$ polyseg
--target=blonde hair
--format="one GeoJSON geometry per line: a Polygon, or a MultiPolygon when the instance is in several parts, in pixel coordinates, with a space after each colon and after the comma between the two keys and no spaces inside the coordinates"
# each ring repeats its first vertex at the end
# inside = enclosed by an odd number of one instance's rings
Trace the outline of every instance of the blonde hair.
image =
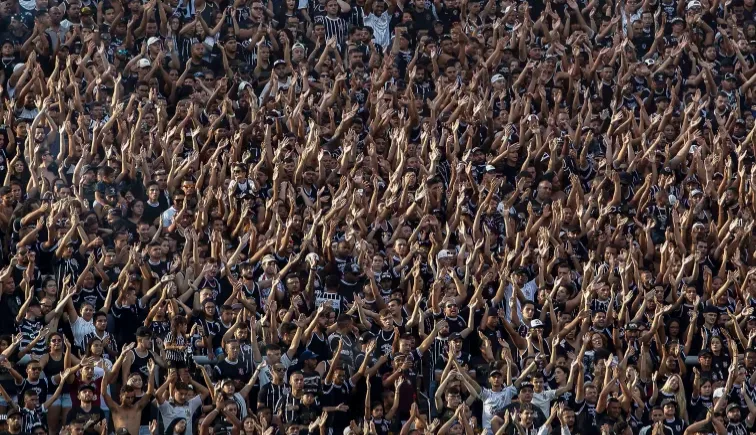
{"type": "Polygon", "coordinates": [[[662,386],[660,391],[665,393],[669,395],[674,395],[676,402],[677,402],[678,416],[685,421],[689,421],[687,419],[686,398],[684,386],[681,377],[677,374],[671,374],[668,378],[664,385],[662,386]],[[678,386],[677,391],[673,391],[671,387],[671,382],[675,377],[678,382],[678,386]]]}

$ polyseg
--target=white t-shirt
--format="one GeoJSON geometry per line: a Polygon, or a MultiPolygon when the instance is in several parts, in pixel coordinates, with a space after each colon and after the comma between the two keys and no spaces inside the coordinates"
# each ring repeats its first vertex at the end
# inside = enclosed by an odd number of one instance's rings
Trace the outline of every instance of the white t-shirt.
{"type": "Polygon", "coordinates": [[[170,401],[166,401],[159,405],[159,409],[163,420],[163,424],[166,429],[172,421],[178,418],[182,418],[186,419],[186,428],[185,435],[192,435],[192,416],[197,409],[202,405],[202,400],[200,395],[196,395],[182,406],[175,405],[170,401]]]}
{"type": "Polygon", "coordinates": [[[81,316],[78,316],[75,322],[71,326],[72,332],[74,336],[75,344],[79,347],[83,349],[84,347],[83,339],[90,333],[96,333],[96,330],[91,320],[89,321],[84,320],[81,316]]]}
{"type": "Polygon", "coordinates": [[[484,429],[491,429],[491,421],[493,417],[511,403],[512,397],[517,393],[517,389],[513,386],[503,387],[501,392],[495,392],[486,388],[482,388],[481,391],[480,398],[483,402],[482,425],[484,429]]]}
{"type": "Polygon", "coordinates": [[[545,390],[540,393],[533,393],[532,404],[540,409],[543,413],[543,415],[548,416],[550,415],[550,406],[552,401],[556,399],[556,390],[545,390]]]}

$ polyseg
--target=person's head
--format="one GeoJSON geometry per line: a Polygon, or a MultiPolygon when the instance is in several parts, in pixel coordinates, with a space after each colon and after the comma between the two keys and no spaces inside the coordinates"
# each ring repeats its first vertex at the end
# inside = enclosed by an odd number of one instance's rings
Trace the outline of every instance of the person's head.
{"type": "Polygon", "coordinates": [[[525,428],[529,428],[533,425],[534,421],[535,412],[532,406],[528,403],[522,401],[522,397],[520,395],[521,404],[519,416],[519,424],[525,428]]]}
{"type": "Polygon", "coordinates": [[[177,381],[174,388],[173,398],[174,402],[179,405],[183,405],[186,403],[187,397],[189,393],[189,387],[185,382],[177,381]]]}
{"type": "Polygon", "coordinates": [[[81,386],[78,391],[77,398],[84,404],[90,405],[94,402],[96,395],[95,389],[93,385],[87,384],[81,386]]]}
{"type": "Polygon", "coordinates": [[[136,401],[136,391],[132,386],[126,385],[121,388],[120,393],[121,405],[128,408],[134,405],[136,401]]]}
{"type": "Polygon", "coordinates": [[[41,364],[37,361],[33,360],[26,366],[26,373],[28,378],[35,381],[39,379],[42,371],[41,364]]]}
{"type": "Polygon", "coordinates": [[[95,313],[95,309],[93,305],[87,301],[83,302],[80,308],[80,312],[81,316],[85,321],[90,322],[92,321],[95,313]]]}
{"type": "Polygon", "coordinates": [[[273,381],[277,384],[283,383],[286,376],[286,365],[285,367],[281,361],[271,365],[269,362],[270,368],[270,372],[273,378],[273,381]]]}
{"type": "Polygon", "coordinates": [[[98,332],[102,332],[106,331],[108,324],[107,318],[107,314],[101,311],[97,311],[93,316],[93,323],[95,327],[98,332]]]}
{"type": "Polygon", "coordinates": [[[726,415],[729,422],[734,424],[741,422],[741,411],[738,405],[734,403],[729,403],[726,408],[726,415]]]}
{"type": "Polygon", "coordinates": [[[104,347],[102,341],[97,337],[91,339],[87,342],[86,353],[86,357],[103,357],[104,347]]]}
{"type": "MultiPolygon", "coordinates": [[[[17,409],[13,409],[7,413],[7,422],[9,430],[13,432],[20,432],[22,425],[23,418],[21,413],[17,409]]],[[[82,434],[83,432],[83,425],[82,427],[82,434]]]]}
{"type": "Polygon", "coordinates": [[[127,385],[131,387],[138,391],[141,391],[144,385],[144,380],[139,372],[134,372],[128,375],[126,386],[127,385]]]}
{"type": "Polygon", "coordinates": [[[230,361],[236,361],[239,356],[240,352],[240,346],[239,342],[235,339],[230,339],[226,341],[225,349],[227,357],[230,361]]]}
{"type": "Polygon", "coordinates": [[[304,388],[304,376],[301,371],[296,371],[291,374],[289,378],[289,382],[292,390],[297,391],[302,391],[304,388]]]}

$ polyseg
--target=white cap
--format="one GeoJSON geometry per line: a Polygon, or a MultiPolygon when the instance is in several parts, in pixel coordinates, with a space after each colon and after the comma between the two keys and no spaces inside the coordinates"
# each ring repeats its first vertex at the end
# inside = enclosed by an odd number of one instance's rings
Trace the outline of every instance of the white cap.
{"type": "Polygon", "coordinates": [[[493,84],[499,81],[503,81],[504,80],[504,76],[501,74],[495,74],[491,79],[491,84],[493,84]]]}
{"type": "Polygon", "coordinates": [[[443,249],[438,253],[437,258],[439,259],[454,258],[455,255],[451,250],[447,249],[443,249]]]}
{"type": "Polygon", "coordinates": [[[644,61],[647,66],[651,66],[655,64],[655,60],[651,58],[649,58],[644,61]]]}
{"type": "Polygon", "coordinates": [[[713,393],[713,398],[715,399],[723,396],[724,394],[724,388],[722,387],[715,389],[713,393]]]}
{"type": "Polygon", "coordinates": [[[138,63],[139,68],[151,67],[151,63],[149,59],[143,58],[144,59],[140,59],[138,63]]]}
{"type": "Polygon", "coordinates": [[[687,8],[688,10],[693,8],[696,7],[702,7],[702,5],[700,1],[698,0],[693,0],[689,2],[688,3],[687,8]]]}
{"type": "Polygon", "coordinates": [[[150,37],[149,39],[148,37],[147,44],[149,46],[153,45],[152,44],[160,42],[160,38],[156,37],[150,37]]]}
{"type": "Polygon", "coordinates": [[[531,328],[542,327],[544,326],[543,322],[538,319],[535,319],[531,321],[531,328]]]}
{"type": "Polygon", "coordinates": [[[243,91],[247,85],[248,87],[249,85],[249,83],[245,81],[242,81],[239,85],[238,89],[239,91],[243,91]]]}

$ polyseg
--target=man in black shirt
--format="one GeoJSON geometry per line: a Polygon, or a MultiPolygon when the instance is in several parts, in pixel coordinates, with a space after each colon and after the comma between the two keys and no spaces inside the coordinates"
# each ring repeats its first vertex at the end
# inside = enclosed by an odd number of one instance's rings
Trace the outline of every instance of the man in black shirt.
{"type": "Polygon", "coordinates": [[[80,402],[80,406],[72,408],[67,415],[66,424],[70,424],[73,420],[83,420],[92,424],[86,425],[90,428],[84,431],[86,433],[99,433],[94,430],[94,425],[105,419],[105,414],[99,406],[94,404],[96,393],[95,387],[90,384],[86,384],[79,387],[78,396],[80,402]]]}
{"type": "Polygon", "coordinates": [[[288,389],[284,382],[284,378],[286,371],[286,367],[280,361],[272,365],[270,372],[273,375],[271,381],[262,387],[258,395],[257,404],[258,409],[265,407],[272,409],[274,414],[279,410],[276,407],[280,400],[288,391],[288,389]]]}
{"type": "Polygon", "coordinates": [[[231,339],[225,342],[225,357],[215,365],[215,371],[218,379],[225,379],[229,378],[235,381],[237,390],[241,389],[243,384],[248,381],[252,373],[250,362],[240,358],[240,346],[238,340],[231,339]]]}

